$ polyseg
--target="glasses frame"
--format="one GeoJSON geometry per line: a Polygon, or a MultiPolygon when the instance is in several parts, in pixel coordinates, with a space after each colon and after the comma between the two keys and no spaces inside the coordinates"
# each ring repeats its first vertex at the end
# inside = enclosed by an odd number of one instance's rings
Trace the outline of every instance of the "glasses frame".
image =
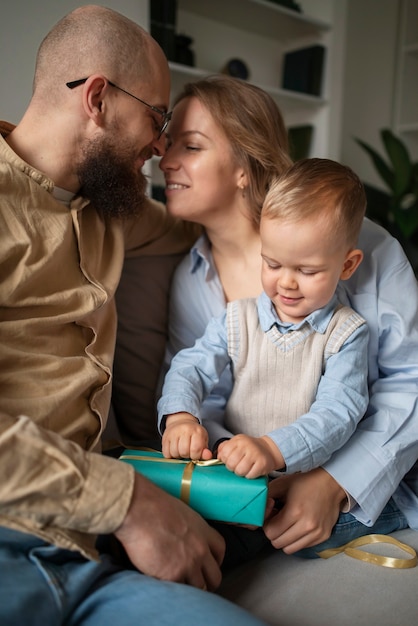
{"type": "MultiPolygon", "coordinates": [[[[133,98],[141,103],[162,117],[162,123],[159,129],[158,139],[160,139],[162,135],[165,131],[171,119],[172,115],[172,111],[167,112],[162,110],[155,106],[150,104],[117,85],[110,80],[106,79],[109,85],[118,90],[133,98]]],[[[85,83],[88,79],[88,77],[79,79],[72,81],[66,82],[66,86],[70,89],[73,89],[85,83]]]]}

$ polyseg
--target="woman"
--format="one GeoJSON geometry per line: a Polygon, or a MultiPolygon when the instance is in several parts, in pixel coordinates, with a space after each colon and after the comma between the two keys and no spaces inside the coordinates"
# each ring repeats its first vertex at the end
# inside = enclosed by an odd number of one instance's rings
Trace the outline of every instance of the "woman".
{"type": "MultiPolygon", "coordinates": [[[[388,533],[407,526],[418,528],[418,498],[412,469],[418,457],[418,327],[417,323],[418,289],[412,270],[398,243],[379,227],[366,219],[359,244],[366,258],[353,278],[338,287],[340,300],[354,308],[367,320],[371,334],[369,349],[369,384],[371,399],[366,416],[351,439],[325,466],[304,474],[285,475],[271,484],[270,493],[283,501],[283,508],[266,522],[264,531],[274,547],[291,553],[314,546],[318,550],[342,544],[358,536],[370,533],[388,533]],[[399,307],[404,291],[409,295],[407,306],[399,307]]],[[[221,313],[228,300],[259,295],[261,266],[258,220],[262,202],[272,176],[289,165],[284,124],[275,104],[266,93],[246,83],[222,75],[187,85],[176,101],[169,130],[166,152],[160,163],[166,179],[167,208],[172,214],[203,225],[205,232],[176,271],[171,296],[169,358],[181,348],[192,345],[202,334],[210,317],[221,313]]],[[[219,428],[215,439],[229,436],[220,423],[225,401],[222,378],[215,392],[205,403],[205,410],[218,417],[219,428]]],[[[303,552],[308,556],[316,556],[313,550],[303,552]]]]}
{"type": "MultiPolygon", "coordinates": [[[[260,244],[258,228],[261,206],[272,178],[289,166],[287,133],[280,111],[267,93],[245,82],[225,77],[213,77],[187,86],[175,105],[175,114],[167,136],[167,152],[159,164],[165,175],[167,204],[170,214],[202,224],[205,231],[194,247],[190,257],[183,260],[175,274],[171,293],[168,361],[181,348],[192,345],[203,333],[210,318],[221,313],[227,301],[259,295],[262,290],[260,244]]],[[[205,404],[206,410],[221,417],[225,403],[225,384],[222,380],[205,404]]],[[[231,375],[229,371],[223,375],[223,381],[231,375]]]]}

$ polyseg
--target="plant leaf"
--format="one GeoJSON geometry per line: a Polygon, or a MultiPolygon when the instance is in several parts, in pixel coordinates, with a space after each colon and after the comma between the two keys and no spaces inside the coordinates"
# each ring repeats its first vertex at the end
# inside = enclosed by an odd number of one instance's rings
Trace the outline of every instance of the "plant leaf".
{"type": "Polygon", "coordinates": [[[394,173],[389,166],[379,154],[373,148],[363,141],[355,137],[355,141],[367,152],[375,166],[378,172],[386,184],[393,193],[395,192],[395,177],[394,173]]]}
{"type": "Polygon", "coordinates": [[[408,209],[396,208],[393,212],[395,221],[403,235],[407,240],[417,231],[418,227],[418,204],[416,201],[415,204],[408,209]]]}
{"type": "Polygon", "coordinates": [[[411,183],[412,167],[411,159],[408,151],[404,143],[399,138],[394,135],[390,129],[383,129],[381,132],[381,137],[390,160],[393,167],[393,193],[398,198],[407,192],[411,183]]]}

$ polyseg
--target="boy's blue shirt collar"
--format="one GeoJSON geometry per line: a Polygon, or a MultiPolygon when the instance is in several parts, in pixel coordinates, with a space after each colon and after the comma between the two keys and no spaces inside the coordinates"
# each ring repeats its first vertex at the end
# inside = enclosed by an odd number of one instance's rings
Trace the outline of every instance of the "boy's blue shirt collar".
{"type": "MultiPolygon", "coordinates": [[[[302,321],[297,324],[293,324],[281,321],[277,315],[273,304],[264,292],[259,296],[257,304],[260,322],[263,331],[267,332],[275,323],[282,333],[301,328],[307,322],[315,332],[324,333],[332,316],[338,301],[336,294],[326,306],[313,312],[302,321]]],[[[190,273],[195,272],[199,266],[203,263],[205,267],[205,280],[218,279],[211,257],[210,243],[206,234],[202,234],[195,243],[190,252],[190,273]]]]}
{"type": "Polygon", "coordinates": [[[287,322],[282,322],[279,318],[272,302],[264,292],[258,297],[257,305],[260,323],[262,329],[265,333],[275,324],[283,334],[291,330],[296,330],[300,328],[306,323],[310,325],[315,332],[324,333],[329,323],[338,302],[336,295],[334,295],[330,302],[326,306],[311,313],[305,319],[298,323],[294,324],[287,322]]]}

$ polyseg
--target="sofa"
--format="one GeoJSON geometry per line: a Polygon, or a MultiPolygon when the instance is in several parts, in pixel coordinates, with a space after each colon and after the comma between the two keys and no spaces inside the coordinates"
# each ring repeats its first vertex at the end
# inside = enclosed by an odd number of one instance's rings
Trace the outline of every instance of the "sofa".
{"type": "MultiPolygon", "coordinates": [[[[357,560],[345,554],[339,554],[329,559],[304,559],[269,548],[252,560],[225,573],[218,593],[252,612],[269,624],[280,626],[394,626],[404,626],[415,623],[418,615],[418,568],[394,569],[357,560]]],[[[127,258],[116,297],[118,316],[118,331],[115,357],[112,405],[103,446],[109,449],[122,443],[127,447],[157,438],[155,411],[156,392],[167,334],[168,306],[168,292],[173,271],[180,257],[168,256],[127,258]]],[[[411,558],[393,545],[380,543],[363,549],[379,554],[403,558],[411,558]]],[[[396,538],[418,551],[418,532],[408,529],[392,534],[396,538]]]]}
{"type": "MultiPolygon", "coordinates": [[[[221,595],[249,610],[269,624],[277,626],[373,626],[408,626],[416,623],[418,615],[418,567],[407,569],[394,569],[360,561],[343,554],[339,554],[329,559],[306,559],[272,550],[233,570],[225,575],[219,591],[221,595]]],[[[409,558],[408,554],[392,545],[382,543],[364,547],[370,552],[400,558],[409,558]]],[[[408,529],[391,534],[397,539],[418,551],[418,532],[408,529]]]]}

